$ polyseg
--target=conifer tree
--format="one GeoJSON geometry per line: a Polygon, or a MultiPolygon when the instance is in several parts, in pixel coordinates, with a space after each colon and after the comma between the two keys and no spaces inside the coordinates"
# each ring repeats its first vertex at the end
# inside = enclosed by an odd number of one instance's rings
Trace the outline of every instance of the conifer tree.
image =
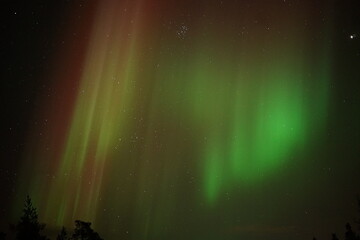
{"type": "Polygon", "coordinates": [[[6,234],[2,232],[0,232],[0,240],[5,240],[6,238],[6,234]]]}
{"type": "Polygon", "coordinates": [[[356,235],[354,231],[353,231],[351,226],[348,222],[346,225],[346,227],[345,240],[356,240],[356,235]]]}
{"type": "Polygon", "coordinates": [[[65,227],[62,227],[62,228],[60,232],[57,237],[57,240],[67,240],[68,239],[67,234],[65,227]]]}
{"type": "Polygon", "coordinates": [[[89,222],[85,222],[78,220],[76,220],[75,223],[75,227],[74,232],[72,236],[72,240],[102,240],[102,238],[100,238],[99,234],[94,231],[91,227],[91,223],[89,222]]]}
{"type": "Polygon", "coordinates": [[[339,240],[336,234],[334,232],[332,235],[332,240],[339,240]]]}
{"type": "Polygon", "coordinates": [[[22,216],[20,220],[15,227],[16,233],[16,240],[47,240],[46,236],[41,235],[41,231],[45,228],[45,225],[38,222],[38,216],[36,208],[33,205],[30,197],[28,195],[26,198],[22,216]]]}

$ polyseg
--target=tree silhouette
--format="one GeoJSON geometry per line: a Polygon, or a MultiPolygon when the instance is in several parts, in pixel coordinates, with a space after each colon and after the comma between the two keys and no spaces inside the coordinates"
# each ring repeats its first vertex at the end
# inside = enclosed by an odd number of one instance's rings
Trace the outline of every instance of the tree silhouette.
{"type": "Polygon", "coordinates": [[[356,240],[356,236],[355,232],[352,229],[350,224],[348,223],[347,222],[346,227],[345,240],[356,240]]]}
{"type": "Polygon", "coordinates": [[[339,239],[335,233],[333,233],[332,236],[332,240],[339,240],[339,239]]]}
{"type": "Polygon", "coordinates": [[[6,234],[2,232],[0,232],[0,240],[5,240],[6,238],[6,234]]]}
{"type": "Polygon", "coordinates": [[[72,240],[102,240],[102,238],[100,238],[99,234],[94,231],[91,227],[91,223],[89,222],[85,222],[78,220],[76,220],[75,223],[75,227],[74,232],[72,236],[72,240]]]}
{"type": "Polygon", "coordinates": [[[16,225],[15,227],[16,235],[16,239],[19,240],[47,240],[46,236],[41,235],[41,231],[45,228],[45,225],[38,222],[38,216],[36,208],[33,205],[30,197],[28,196],[27,195],[25,202],[24,208],[23,211],[23,215],[20,220],[16,225]]]}
{"type": "Polygon", "coordinates": [[[360,231],[360,198],[358,195],[357,200],[358,207],[358,211],[359,217],[354,221],[358,224],[358,228],[360,231]]]}
{"type": "Polygon", "coordinates": [[[65,227],[62,227],[62,228],[60,232],[57,237],[57,240],[67,240],[68,239],[67,234],[65,227]]]}

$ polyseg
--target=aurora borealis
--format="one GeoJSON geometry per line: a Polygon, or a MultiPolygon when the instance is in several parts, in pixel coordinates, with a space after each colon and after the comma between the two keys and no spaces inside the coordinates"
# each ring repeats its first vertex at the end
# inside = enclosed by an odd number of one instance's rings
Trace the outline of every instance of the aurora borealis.
{"type": "MultiPolygon", "coordinates": [[[[344,203],[338,199],[322,206],[326,193],[334,187],[330,169],[343,169],[335,158],[335,146],[340,146],[340,139],[332,141],[338,134],[331,133],[331,129],[340,128],[336,121],[340,85],[339,72],[356,73],[344,69],[345,63],[339,65],[338,26],[337,2],[331,1],[179,1],[145,0],[123,1],[112,0],[67,2],[54,21],[54,44],[42,47],[51,49],[46,69],[42,70],[34,99],[34,105],[23,124],[27,126],[23,139],[24,143],[16,168],[18,176],[12,188],[16,194],[11,195],[9,219],[16,217],[24,195],[28,193],[39,206],[40,218],[55,230],[63,226],[70,227],[75,218],[91,221],[105,239],[157,240],[168,239],[304,239],[318,233],[323,234],[327,221],[322,225],[319,221],[333,204],[344,203]],[[309,220],[308,212],[313,213],[314,221],[309,220]]],[[[353,197],[358,186],[350,188],[343,179],[341,186],[353,197]]],[[[353,114],[349,119],[359,119],[359,112],[355,107],[348,111],[353,114]]],[[[358,129],[352,131],[354,146],[359,143],[358,129]]],[[[349,159],[353,160],[359,151],[353,146],[349,159]]],[[[343,30],[345,41],[359,42],[357,37],[349,39],[343,30]]],[[[335,217],[328,217],[333,227],[335,217]]],[[[354,175],[349,183],[359,179],[354,175]]],[[[350,170],[360,166],[356,163],[350,170]]],[[[336,177],[344,179],[342,173],[336,177]]]]}

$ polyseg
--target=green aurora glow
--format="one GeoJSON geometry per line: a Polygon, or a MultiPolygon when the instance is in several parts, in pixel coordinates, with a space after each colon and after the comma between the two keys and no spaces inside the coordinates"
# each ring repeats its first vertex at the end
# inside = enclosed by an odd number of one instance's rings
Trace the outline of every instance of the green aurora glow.
{"type": "MultiPolygon", "coordinates": [[[[175,221],[173,216],[179,203],[180,190],[186,181],[193,181],[195,186],[190,187],[185,192],[190,195],[191,207],[203,202],[208,209],[217,207],[226,194],[236,193],[241,186],[258,184],[271,178],[297,154],[302,154],[311,144],[311,137],[320,133],[325,121],[329,96],[330,71],[330,50],[320,47],[323,43],[320,38],[316,44],[314,53],[308,42],[312,31],[301,28],[301,22],[308,16],[305,11],[288,13],[284,16],[275,16],[269,11],[267,21],[273,32],[250,23],[245,37],[238,33],[239,26],[224,28],[220,25],[207,25],[199,18],[192,19],[194,24],[184,38],[179,38],[175,30],[161,30],[160,17],[152,13],[150,2],[123,3],[107,0],[100,3],[92,27],[77,91],[68,126],[58,123],[47,128],[47,143],[30,142],[28,155],[30,159],[38,158],[34,172],[48,172],[55,177],[48,182],[41,173],[32,177],[28,187],[36,201],[44,202],[42,217],[53,226],[69,225],[74,218],[88,219],[98,224],[106,208],[120,215],[131,216],[134,239],[158,239],[170,232],[163,227],[175,221]],[[64,132],[64,141],[62,145],[53,144],[58,127],[64,132]],[[58,149],[59,154],[44,153],[45,146],[58,149]],[[117,14],[124,8],[128,9],[125,14],[117,14]]],[[[217,21],[216,8],[209,7],[204,9],[205,15],[217,21]]],[[[238,15],[229,9],[227,23],[236,20],[238,15]]],[[[245,24],[251,21],[251,13],[242,17],[245,24]]]]}

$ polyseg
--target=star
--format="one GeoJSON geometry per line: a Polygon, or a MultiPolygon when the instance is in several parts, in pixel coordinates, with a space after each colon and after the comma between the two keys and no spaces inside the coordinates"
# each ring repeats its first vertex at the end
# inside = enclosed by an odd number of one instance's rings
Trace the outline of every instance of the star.
{"type": "Polygon", "coordinates": [[[350,37],[350,39],[355,39],[356,35],[357,34],[351,34],[350,37]]]}
{"type": "Polygon", "coordinates": [[[185,25],[181,25],[177,32],[177,34],[180,39],[184,39],[186,35],[189,28],[185,25]]]}

